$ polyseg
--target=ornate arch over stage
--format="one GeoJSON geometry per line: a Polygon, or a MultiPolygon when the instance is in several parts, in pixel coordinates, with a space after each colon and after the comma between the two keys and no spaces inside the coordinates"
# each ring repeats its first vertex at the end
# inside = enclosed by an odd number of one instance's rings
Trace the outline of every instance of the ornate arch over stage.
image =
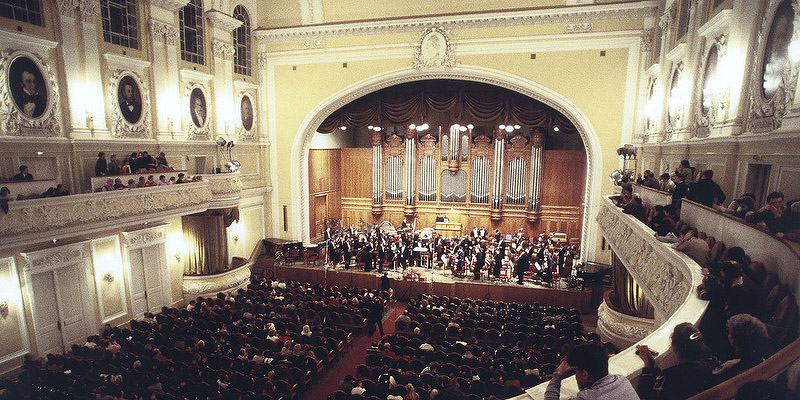
{"type": "Polygon", "coordinates": [[[597,231],[589,222],[589,218],[594,218],[597,208],[590,206],[600,202],[600,175],[602,162],[598,138],[588,118],[570,101],[563,96],[534,82],[503,72],[479,67],[459,66],[446,70],[421,72],[410,68],[377,75],[349,86],[335,93],[316,106],[306,117],[300,126],[293,143],[291,158],[292,165],[297,166],[291,175],[293,235],[305,241],[310,241],[308,169],[308,156],[312,138],[317,129],[326,118],[350,102],[385,88],[409,82],[440,79],[471,81],[487,84],[510,90],[533,99],[556,110],[571,121],[581,138],[586,152],[587,162],[586,187],[583,199],[585,204],[582,221],[582,242],[585,246],[582,255],[583,260],[592,258],[593,246],[586,246],[587,243],[596,243],[597,231]]]}

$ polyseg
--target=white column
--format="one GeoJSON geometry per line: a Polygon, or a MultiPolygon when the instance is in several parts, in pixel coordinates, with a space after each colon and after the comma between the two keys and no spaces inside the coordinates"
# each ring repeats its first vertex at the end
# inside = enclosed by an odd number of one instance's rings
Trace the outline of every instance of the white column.
{"type": "Polygon", "coordinates": [[[151,17],[150,22],[151,44],[153,53],[152,64],[152,91],[151,95],[152,111],[154,122],[154,136],[161,140],[178,139],[183,139],[183,130],[181,124],[181,99],[179,85],[179,30],[177,26],[177,11],[188,3],[188,0],[173,0],[171,1],[151,2],[150,11],[151,17]]]}
{"type": "Polygon", "coordinates": [[[233,135],[236,122],[236,118],[239,114],[234,106],[233,79],[233,65],[234,47],[232,43],[232,31],[240,26],[242,22],[235,18],[218,10],[210,10],[204,13],[211,28],[214,79],[212,83],[214,91],[214,105],[216,120],[216,132],[229,138],[233,135]]]}

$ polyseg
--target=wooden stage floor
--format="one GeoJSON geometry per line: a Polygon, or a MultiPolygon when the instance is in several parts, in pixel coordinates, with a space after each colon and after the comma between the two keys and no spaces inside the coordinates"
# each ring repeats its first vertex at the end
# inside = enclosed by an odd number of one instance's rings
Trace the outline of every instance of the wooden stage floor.
{"type": "MultiPolygon", "coordinates": [[[[430,274],[430,278],[424,281],[404,280],[401,274],[388,271],[395,299],[404,300],[415,298],[421,294],[521,303],[537,303],[578,309],[583,313],[591,313],[592,290],[588,287],[584,290],[560,288],[550,288],[527,282],[522,285],[511,283],[476,281],[464,278],[458,278],[438,272],[430,274]]],[[[315,283],[323,283],[327,285],[359,287],[374,289],[379,288],[381,274],[374,271],[369,273],[350,269],[337,269],[308,266],[298,263],[293,266],[275,266],[264,271],[266,276],[273,276],[279,279],[315,283]]]]}

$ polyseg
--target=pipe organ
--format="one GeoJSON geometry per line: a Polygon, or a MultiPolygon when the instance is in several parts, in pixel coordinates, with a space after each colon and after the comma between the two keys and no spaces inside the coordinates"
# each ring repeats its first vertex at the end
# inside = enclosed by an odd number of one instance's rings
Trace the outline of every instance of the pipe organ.
{"type": "Polygon", "coordinates": [[[504,203],[517,213],[526,213],[529,221],[536,221],[540,212],[540,197],[543,161],[544,132],[535,130],[528,135],[524,130],[503,129],[495,128],[491,135],[459,125],[440,127],[432,129],[408,128],[401,134],[397,132],[374,132],[372,145],[372,208],[374,214],[380,215],[387,204],[402,204],[405,216],[414,216],[418,207],[445,206],[449,203],[469,203],[486,205],[493,220],[502,219],[504,203]]]}
{"type": "Polygon", "coordinates": [[[521,158],[515,158],[509,161],[506,190],[506,204],[526,204],[526,192],[527,168],[526,161],[521,158]]]}

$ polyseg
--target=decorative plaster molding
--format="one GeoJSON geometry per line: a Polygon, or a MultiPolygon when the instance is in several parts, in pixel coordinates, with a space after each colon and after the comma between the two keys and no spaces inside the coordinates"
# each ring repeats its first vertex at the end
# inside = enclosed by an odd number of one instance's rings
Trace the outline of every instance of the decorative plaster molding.
{"type": "Polygon", "coordinates": [[[150,5],[161,8],[171,12],[176,12],[180,9],[188,4],[190,0],[150,0],[150,5]]]}
{"type": "Polygon", "coordinates": [[[218,293],[234,290],[249,283],[249,279],[251,274],[250,264],[246,264],[235,269],[220,274],[199,276],[184,276],[183,280],[182,289],[184,295],[193,297],[200,296],[212,296],[218,293]]]}
{"type": "Polygon", "coordinates": [[[100,5],[98,1],[94,0],[79,0],[79,5],[80,15],[83,22],[96,23],[97,18],[100,12],[100,5]]]}
{"type": "Polygon", "coordinates": [[[565,34],[586,33],[593,32],[593,22],[583,22],[581,23],[577,23],[565,24],[563,31],[565,34]]]}
{"type": "Polygon", "coordinates": [[[73,264],[82,260],[89,258],[89,251],[87,247],[88,242],[82,242],[74,244],[61,246],[48,249],[26,253],[20,253],[23,263],[23,269],[32,273],[36,271],[54,269],[73,264]]]}
{"type": "Polygon", "coordinates": [[[208,74],[198,71],[191,69],[181,69],[179,72],[183,80],[186,81],[200,82],[206,84],[208,84],[214,77],[214,75],[208,74]]]}
{"type": "Polygon", "coordinates": [[[159,225],[155,227],[121,233],[124,240],[125,247],[130,250],[131,249],[146,247],[153,244],[162,243],[166,241],[166,234],[165,230],[166,224],[162,225],[159,225]]]}
{"type": "Polygon", "coordinates": [[[611,339],[618,346],[623,347],[628,347],[635,343],[640,341],[653,332],[653,320],[625,315],[612,309],[603,301],[598,309],[598,332],[603,336],[605,340],[611,339]]]}
{"type": "Polygon", "coordinates": [[[218,40],[212,40],[212,53],[215,58],[219,58],[228,61],[232,61],[234,56],[235,50],[233,44],[218,40]]]}
{"type": "Polygon", "coordinates": [[[450,32],[440,27],[430,27],[423,31],[419,36],[418,44],[415,50],[411,64],[411,67],[415,69],[428,68],[450,68],[457,64],[454,55],[454,51],[453,44],[449,37],[450,32]]]}
{"type": "MultiPolygon", "coordinates": [[[[760,133],[772,131],[781,127],[784,115],[789,111],[794,100],[795,92],[798,81],[798,70],[800,66],[794,62],[788,62],[782,73],[782,78],[779,83],[777,90],[771,99],[765,99],[763,92],[763,86],[764,56],[768,37],[776,11],[782,0],[771,0],[765,12],[755,49],[754,60],[750,82],[750,103],[749,122],[748,131],[755,133],[760,133]]],[[[800,7],[795,7],[794,28],[796,37],[800,22],[798,15],[800,7]]]]}
{"type": "Polygon", "coordinates": [[[599,227],[615,252],[622,261],[626,268],[639,285],[655,309],[657,324],[663,322],[679,308],[687,296],[691,296],[691,285],[692,279],[689,271],[676,260],[672,262],[654,247],[654,244],[664,246],[649,233],[646,241],[643,236],[648,229],[640,222],[624,214],[606,199],[602,204],[597,216],[599,227]],[[630,226],[637,223],[636,227],[630,226]]]}
{"type": "Polygon", "coordinates": [[[214,174],[208,175],[204,175],[204,179],[209,182],[209,187],[214,197],[230,194],[241,194],[242,188],[243,187],[239,177],[239,172],[234,173],[214,174]]]}
{"type": "Polygon", "coordinates": [[[59,136],[61,129],[59,119],[60,114],[59,107],[59,92],[54,73],[38,54],[24,51],[15,51],[5,50],[0,53],[0,108],[0,117],[4,122],[3,127],[6,135],[25,136],[59,136]],[[45,87],[43,91],[47,96],[45,109],[37,118],[31,118],[24,114],[17,105],[9,89],[8,74],[9,67],[17,57],[25,57],[31,60],[37,67],[41,73],[43,81],[45,87]]]}
{"type": "Polygon", "coordinates": [[[13,31],[0,30],[0,43],[3,48],[18,48],[29,51],[33,53],[46,54],[51,50],[56,48],[60,43],[27,34],[13,31]]]}
{"type": "Polygon", "coordinates": [[[179,31],[177,27],[173,25],[152,19],[150,21],[151,35],[152,39],[157,42],[165,44],[170,44],[175,45],[179,35],[179,31]]]}
{"type": "Polygon", "coordinates": [[[259,69],[260,70],[266,70],[268,66],[269,58],[269,57],[268,53],[264,52],[259,52],[257,57],[257,61],[259,69]]]}
{"type": "Polygon", "coordinates": [[[733,10],[731,9],[724,9],[719,12],[712,18],[700,27],[697,31],[699,35],[708,39],[714,38],[730,32],[730,23],[733,10]]]}
{"type": "Polygon", "coordinates": [[[325,46],[325,39],[321,38],[317,38],[317,39],[308,40],[303,42],[303,47],[306,49],[317,49],[324,48],[325,46]]]}
{"type": "Polygon", "coordinates": [[[365,22],[343,23],[285,28],[265,29],[255,29],[254,34],[257,40],[269,43],[280,42],[302,42],[310,39],[349,36],[359,36],[375,34],[394,34],[418,31],[421,28],[436,26],[448,29],[466,29],[553,24],[587,23],[592,21],[605,20],[638,19],[648,17],[655,17],[658,5],[657,1],[642,1],[633,3],[602,4],[551,9],[544,8],[505,12],[492,12],[445,16],[398,19],[365,22]]]}
{"type": "Polygon", "coordinates": [[[323,23],[323,17],[322,0],[301,0],[299,1],[301,12],[301,25],[319,24],[323,23]]]}
{"type": "Polygon", "coordinates": [[[230,33],[235,29],[241,26],[243,22],[219,10],[212,9],[205,12],[205,15],[211,27],[217,29],[230,33]]]}
{"type": "Polygon", "coordinates": [[[57,6],[59,14],[63,16],[74,18],[77,16],[77,9],[81,2],[81,0],[57,0],[57,6]]]}
{"type": "Polygon", "coordinates": [[[112,118],[111,131],[113,136],[119,138],[123,137],[128,138],[148,138],[151,136],[150,127],[150,112],[151,108],[149,96],[149,89],[145,80],[141,79],[140,74],[130,70],[124,69],[117,69],[109,78],[107,89],[107,98],[110,103],[106,105],[111,111],[111,120],[112,118]],[[120,109],[119,100],[119,87],[121,80],[126,77],[130,77],[138,86],[138,90],[140,95],[141,113],[139,120],[133,123],[127,120],[123,115],[120,109]]]}
{"type": "MultiPolygon", "coordinates": [[[[650,29],[644,29],[641,34],[641,52],[647,54],[653,51],[654,30],[650,29]]],[[[658,54],[653,56],[658,57],[658,54]]]]}
{"type": "Polygon", "coordinates": [[[188,183],[186,184],[110,192],[83,194],[54,198],[47,198],[16,201],[9,203],[9,213],[0,215],[0,237],[5,238],[1,247],[13,246],[19,243],[44,241],[66,236],[74,237],[84,233],[107,229],[132,223],[139,223],[176,214],[198,212],[207,209],[213,195],[207,183],[188,183]]]}

